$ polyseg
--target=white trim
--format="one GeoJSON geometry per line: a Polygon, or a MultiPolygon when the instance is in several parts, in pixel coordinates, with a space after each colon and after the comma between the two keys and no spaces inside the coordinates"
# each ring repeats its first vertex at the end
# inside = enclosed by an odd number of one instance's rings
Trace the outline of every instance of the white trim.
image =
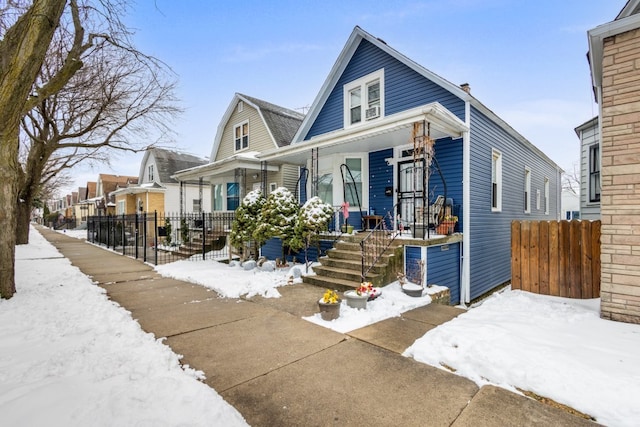
{"type": "Polygon", "coordinates": [[[549,215],[550,211],[549,207],[550,199],[550,181],[549,179],[546,175],[544,178],[544,190],[545,210],[545,215],[549,215]]]}
{"type": "Polygon", "coordinates": [[[245,120],[238,123],[233,126],[233,145],[234,153],[238,153],[244,151],[248,151],[250,147],[250,131],[249,120],[245,120]],[[236,148],[236,142],[238,138],[236,136],[236,129],[240,128],[240,148],[236,148]],[[245,148],[243,145],[243,141],[246,136],[246,142],[247,144],[245,148]],[[246,124],[246,135],[243,133],[243,129],[246,124]]]}
{"type": "Polygon", "coordinates": [[[531,171],[530,167],[526,166],[524,168],[524,191],[525,199],[524,214],[531,214],[531,171]]]}
{"type": "Polygon", "coordinates": [[[343,86],[343,125],[344,129],[355,126],[361,126],[368,122],[384,118],[384,67],[356,80],[348,83],[343,86]],[[376,81],[379,85],[380,96],[379,101],[379,116],[374,119],[367,120],[365,116],[365,112],[369,106],[368,93],[367,87],[376,81]],[[359,88],[361,92],[360,108],[361,117],[359,122],[351,123],[351,100],[350,93],[354,90],[359,88]]]}
{"type": "MultiPolygon", "coordinates": [[[[470,257],[471,227],[471,187],[470,183],[471,177],[471,148],[470,133],[468,130],[463,133],[463,239],[461,243],[462,258],[461,269],[460,300],[462,304],[470,302],[470,257]]],[[[470,125],[470,101],[465,102],[465,122],[468,129],[470,125]]]]}
{"type": "Polygon", "coordinates": [[[496,157],[496,168],[495,172],[496,176],[496,185],[497,189],[496,200],[496,206],[493,205],[493,188],[491,189],[490,194],[492,198],[490,202],[492,212],[502,212],[503,179],[502,181],[503,171],[502,165],[503,161],[503,154],[498,150],[492,147],[491,160],[491,178],[490,182],[493,187],[494,160],[496,157]]]}

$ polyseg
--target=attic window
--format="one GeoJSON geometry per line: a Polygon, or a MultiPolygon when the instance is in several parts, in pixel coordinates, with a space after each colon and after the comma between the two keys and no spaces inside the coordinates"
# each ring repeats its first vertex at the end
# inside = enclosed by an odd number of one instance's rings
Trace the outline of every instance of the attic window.
{"type": "Polygon", "coordinates": [[[237,112],[243,112],[243,101],[239,101],[237,105],[237,112]]]}
{"type": "Polygon", "coordinates": [[[249,139],[248,121],[243,123],[239,124],[234,127],[234,140],[235,144],[234,145],[235,151],[240,151],[248,148],[249,144],[249,139]]]}
{"type": "Polygon", "coordinates": [[[380,118],[384,116],[384,69],[382,69],[349,83],[344,86],[344,128],[356,125],[380,118]]]}
{"type": "Polygon", "coordinates": [[[149,165],[148,168],[148,180],[149,182],[153,182],[154,180],[154,167],[153,165],[149,165]]]}

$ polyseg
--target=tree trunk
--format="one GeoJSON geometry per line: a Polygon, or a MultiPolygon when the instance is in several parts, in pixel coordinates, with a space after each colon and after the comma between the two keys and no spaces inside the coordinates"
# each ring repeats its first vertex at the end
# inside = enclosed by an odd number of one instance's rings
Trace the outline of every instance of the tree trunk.
{"type": "Polygon", "coordinates": [[[27,201],[21,201],[17,205],[16,214],[16,226],[15,230],[16,238],[16,245],[29,244],[29,228],[31,220],[31,216],[32,204],[27,201]]]}
{"type": "Polygon", "coordinates": [[[13,126],[4,126],[0,131],[0,257],[0,298],[11,298],[16,291],[15,284],[15,209],[18,192],[17,186],[18,168],[18,122],[13,126]]]}
{"type": "Polygon", "coordinates": [[[0,42],[0,121],[1,125],[0,130],[0,298],[11,298],[15,292],[15,233],[16,219],[15,212],[18,200],[19,165],[18,160],[19,136],[19,126],[31,89],[45,57],[47,50],[66,4],[66,0],[35,0],[27,12],[17,20],[15,24],[7,30],[0,42]]]}

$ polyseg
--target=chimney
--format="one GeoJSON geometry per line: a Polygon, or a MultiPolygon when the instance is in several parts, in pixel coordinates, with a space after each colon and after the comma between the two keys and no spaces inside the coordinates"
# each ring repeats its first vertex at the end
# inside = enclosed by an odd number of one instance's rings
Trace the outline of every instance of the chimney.
{"type": "Polygon", "coordinates": [[[470,94],[470,85],[468,83],[464,83],[460,85],[461,89],[465,91],[466,93],[470,94]]]}

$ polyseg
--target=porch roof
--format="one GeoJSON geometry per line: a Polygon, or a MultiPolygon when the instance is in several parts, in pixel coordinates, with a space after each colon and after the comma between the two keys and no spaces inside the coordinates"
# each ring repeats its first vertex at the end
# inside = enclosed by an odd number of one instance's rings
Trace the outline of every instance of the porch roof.
{"type": "Polygon", "coordinates": [[[118,189],[109,193],[110,196],[116,196],[124,194],[138,194],[152,192],[158,193],[162,193],[166,191],[166,187],[163,186],[155,182],[149,183],[121,188],[118,189]]]}
{"type": "MultiPolygon", "coordinates": [[[[203,178],[208,178],[225,175],[237,169],[261,170],[261,160],[256,157],[258,152],[242,153],[214,162],[192,168],[179,171],[172,175],[172,178],[182,181],[203,178]]],[[[274,172],[279,171],[279,167],[275,165],[267,165],[267,170],[274,172]]]]}
{"type": "Polygon", "coordinates": [[[445,137],[460,138],[464,132],[469,130],[467,125],[438,102],[434,102],[423,106],[388,116],[382,119],[366,123],[362,125],[339,130],[325,134],[275,150],[271,150],[258,155],[258,159],[273,163],[305,163],[310,156],[309,150],[316,148],[321,149],[323,154],[331,154],[341,152],[369,152],[410,143],[411,128],[415,122],[424,120],[430,123],[431,137],[436,140],[445,137]]]}

